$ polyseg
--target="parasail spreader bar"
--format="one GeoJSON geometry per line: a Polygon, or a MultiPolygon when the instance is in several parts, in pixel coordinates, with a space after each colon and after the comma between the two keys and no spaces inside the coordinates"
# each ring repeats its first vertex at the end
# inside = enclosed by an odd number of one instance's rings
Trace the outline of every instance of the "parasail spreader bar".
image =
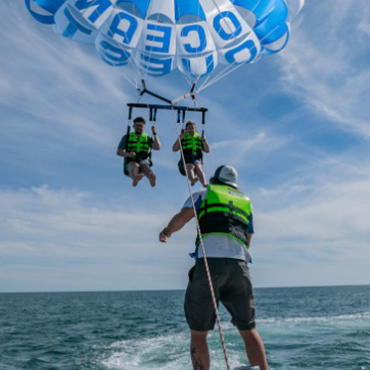
{"type": "Polygon", "coordinates": [[[158,110],[169,110],[176,111],[178,119],[176,120],[180,123],[182,114],[182,123],[185,119],[186,112],[197,112],[202,113],[202,124],[205,124],[205,117],[208,110],[207,108],[199,107],[178,106],[172,105],[151,104],[139,103],[128,103],[127,105],[129,108],[129,121],[133,120],[132,119],[132,115],[133,109],[148,109],[150,112],[150,121],[156,121],[157,113],[158,110]]]}

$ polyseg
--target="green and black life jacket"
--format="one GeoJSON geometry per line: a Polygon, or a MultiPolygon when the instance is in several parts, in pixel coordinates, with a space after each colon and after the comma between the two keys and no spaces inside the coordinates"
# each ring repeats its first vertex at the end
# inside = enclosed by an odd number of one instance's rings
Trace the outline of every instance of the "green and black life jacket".
{"type": "Polygon", "coordinates": [[[195,133],[192,137],[186,130],[184,133],[184,137],[181,141],[181,143],[184,155],[186,161],[189,161],[193,159],[195,160],[199,160],[201,161],[203,157],[202,148],[203,150],[203,143],[198,133],[195,133]]]}
{"type": "Polygon", "coordinates": [[[126,147],[126,151],[129,152],[134,152],[138,155],[131,160],[139,162],[146,159],[150,158],[151,154],[151,149],[149,143],[149,136],[145,133],[140,134],[142,135],[138,135],[134,132],[131,132],[128,137],[128,139],[126,147]]]}
{"type": "Polygon", "coordinates": [[[241,242],[247,247],[247,232],[252,212],[252,207],[249,198],[238,190],[226,185],[209,185],[207,194],[200,207],[197,215],[199,222],[202,235],[213,234],[223,234],[231,237],[241,242]]]}

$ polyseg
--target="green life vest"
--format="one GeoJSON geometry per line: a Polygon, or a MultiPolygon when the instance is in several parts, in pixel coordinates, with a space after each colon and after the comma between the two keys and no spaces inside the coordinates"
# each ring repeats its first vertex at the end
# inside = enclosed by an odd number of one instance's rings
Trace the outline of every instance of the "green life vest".
{"type": "Polygon", "coordinates": [[[252,212],[251,204],[248,197],[239,191],[227,185],[209,185],[207,194],[200,207],[197,214],[202,235],[213,234],[223,234],[231,237],[241,242],[248,247],[247,241],[249,236],[247,232],[252,212]]]}
{"type": "Polygon", "coordinates": [[[181,143],[183,151],[185,158],[186,159],[188,160],[193,158],[197,160],[202,160],[202,155],[203,143],[198,133],[195,133],[192,137],[186,130],[184,133],[184,137],[181,141],[181,143]]]}
{"type": "Polygon", "coordinates": [[[151,149],[149,143],[149,136],[145,133],[138,135],[134,132],[131,132],[129,135],[127,144],[126,149],[127,152],[134,152],[138,155],[131,160],[136,161],[141,161],[146,159],[150,157],[151,151],[151,149]]]}

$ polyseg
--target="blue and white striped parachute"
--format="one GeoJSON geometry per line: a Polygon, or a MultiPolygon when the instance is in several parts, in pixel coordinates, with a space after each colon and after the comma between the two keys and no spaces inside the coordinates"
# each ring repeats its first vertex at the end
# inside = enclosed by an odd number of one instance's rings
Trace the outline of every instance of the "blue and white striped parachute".
{"type": "Polygon", "coordinates": [[[209,75],[222,65],[228,69],[247,63],[255,62],[260,55],[278,53],[288,44],[290,30],[290,23],[303,7],[305,0],[25,0],[28,10],[37,21],[46,24],[54,24],[54,29],[58,34],[76,41],[94,44],[99,55],[103,61],[112,66],[120,66],[132,65],[140,74],[160,77],[168,74],[178,68],[191,83],[209,75]]]}

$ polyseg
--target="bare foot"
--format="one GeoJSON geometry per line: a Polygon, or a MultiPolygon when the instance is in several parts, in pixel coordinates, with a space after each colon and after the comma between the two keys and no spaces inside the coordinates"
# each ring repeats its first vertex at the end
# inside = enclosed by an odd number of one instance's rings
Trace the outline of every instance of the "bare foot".
{"type": "Polygon", "coordinates": [[[133,181],[133,187],[136,187],[138,184],[142,179],[144,175],[142,173],[138,173],[140,174],[136,175],[133,181]]]}
{"type": "Polygon", "coordinates": [[[152,187],[155,187],[156,183],[156,176],[152,171],[148,176],[149,181],[152,187]]]}
{"type": "Polygon", "coordinates": [[[194,186],[195,184],[199,179],[197,178],[193,178],[195,179],[191,180],[191,186],[194,186]]]}

